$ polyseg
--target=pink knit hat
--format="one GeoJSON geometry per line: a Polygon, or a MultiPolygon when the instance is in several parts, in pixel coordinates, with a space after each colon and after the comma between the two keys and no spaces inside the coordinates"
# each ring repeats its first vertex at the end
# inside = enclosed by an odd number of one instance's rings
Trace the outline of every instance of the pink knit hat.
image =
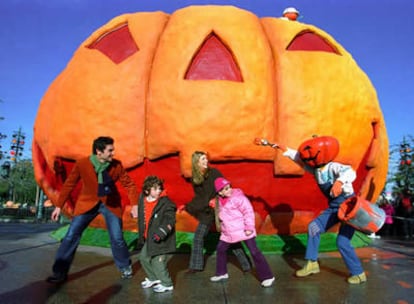
{"type": "Polygon", "coordinates": [[[230,184],[230,182],[224,178],[222,177],[220,177],[216,179],[214,183],[216,192],[220,192],[224,187],[230,184]]]}

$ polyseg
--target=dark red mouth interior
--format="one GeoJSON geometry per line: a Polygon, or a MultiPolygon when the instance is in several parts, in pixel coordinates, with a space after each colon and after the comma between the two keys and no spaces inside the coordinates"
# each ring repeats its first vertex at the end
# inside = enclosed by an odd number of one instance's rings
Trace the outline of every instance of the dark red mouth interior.
{"type": "MultiPolygon", "coordinates": [[[[273,176],[273,162],[245,161],[213,163],[211,165],[219,169],[235,188],[241,188],[251,201],[255,211],[259,213],[263,219],[271,212],[311,211],[317,213],[327,207],[326,199],[320,191],[312,175],[306,172],[302,177],[282,176],[273,176]]],[[[148,175],[157,175],[165,180],[165,187],[170,198],[179,206],[185,204],[191,200],[193,193],[191,183],[181,175],[178,155],[173,155],[154,161],[146,160],[140,165],[127,170],[140,189],[144,178],[148,175]]],[[[61,158],[56,159],[54,165],[54,172],[48,168],[44,157],[39,148],[34,144],[36,150],[34,162],[36,170],[41,170],[41,174],[52,188],[59,190],[73,166],[74,161],[61,158]]],[[[358,193],[367,175],[369,169],[365,167],[368,151],[357,171],[357,178],[354,184],[355,193],[358,193]]],[[[120,186],[120,190],[123,200],[123,204],[128,204],[126,192],[120,186]]],[[[75,202],[79,189],[73,193],[71,201],[75,202]]]]}

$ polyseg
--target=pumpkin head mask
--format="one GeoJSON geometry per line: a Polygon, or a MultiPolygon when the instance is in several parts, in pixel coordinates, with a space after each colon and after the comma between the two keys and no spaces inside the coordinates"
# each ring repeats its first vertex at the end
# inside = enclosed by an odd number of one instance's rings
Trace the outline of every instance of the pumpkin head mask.
{"type": "Polygon", "coordinates": [[[323,136],[319,137],[315,136],[313,138],[305,141],[301,144],[298,150],[301,160],[307,165],[311,167],[316,168],[321,167],[332,161],[338,155],[339,151],[339,143],[336,138],[329,136],[323,136]]]}

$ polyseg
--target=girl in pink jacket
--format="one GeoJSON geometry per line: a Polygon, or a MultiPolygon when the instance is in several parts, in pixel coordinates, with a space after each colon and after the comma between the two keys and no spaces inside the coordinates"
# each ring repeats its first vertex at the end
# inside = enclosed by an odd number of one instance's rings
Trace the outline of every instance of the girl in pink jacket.
{"type": "Polygon", "coordinates": [[[256,267],[256,272],[263,287],[271,287],[275,279],[273,274],[268,264],[263,255],[258,248],[255,240],[256,236],[254,211],[249,200],[243,193],[241,189],[233,189],[229,181],[219,176],[215,181],[215,189],[219,197],[219,216],[221,233],[216,254],[217,258],[216,271],[216,275],[209,279],[213,282],[218,282],[229,278],[227,270],[227,251],[232,244],[243,241],[248,248],[250,252],[256,267]]]}

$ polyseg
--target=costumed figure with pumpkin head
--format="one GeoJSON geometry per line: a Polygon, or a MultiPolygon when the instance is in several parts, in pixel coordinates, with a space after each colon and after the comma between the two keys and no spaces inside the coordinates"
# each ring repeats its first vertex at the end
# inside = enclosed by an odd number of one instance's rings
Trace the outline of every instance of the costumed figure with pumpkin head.
{"type": "MultiPolygon", "coordinates": [[[[338,210],[341,204],[348,198],[354,195],[354,191],[352,183],[356,178],[356,173],[351,166],[339,163],[333,161],[339,151],[339,144],[336,138],[328,136],[320,136],[304,141],[297,150],[292,149],[280,144],[273,144],[272,147],[283,151],[283,155],[293,160],[307,171],[313,174],[320,189],[328,200],[328,208],[324,210],[321,214],[308,225],[308,240],[305,257],[307,264],[301,269],[296,272],[296,276],[303,277],[321,272],[317,260],[320,241],[320,235],[339,222],[338,214],[338,210]]],[[[337,240],[337,247],[351,275],[347,280],[349,284],[359,284],[366,281],[366,275],[351,243],[355,228],[347,224],[342,223],[339,229],[337,240]]]]}

